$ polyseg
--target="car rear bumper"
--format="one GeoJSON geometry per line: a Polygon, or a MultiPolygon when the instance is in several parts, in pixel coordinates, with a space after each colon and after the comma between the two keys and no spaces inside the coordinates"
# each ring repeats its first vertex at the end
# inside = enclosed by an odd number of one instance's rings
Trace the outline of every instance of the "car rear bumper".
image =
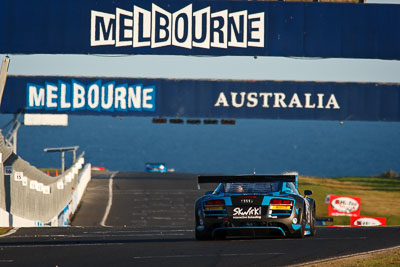
{"type": "Polygon", "coordinates": [[[253,237],[258,236],[256,237],[263,236],[286,236],[286,234],[284,230],[280,227],[266,226],[253,226],[249,227],[218,227],[213,229],[212,234],[214,236],[221,233],[225,235],[226,236],[248,236],[253,237]]]}
{"type": "Polygon", "coordinates": [[[205,216],[202,213],[200,216],[202,219],[202,224],[208,229],[212,229],[213,232],[219,232],[224,231],[227,233],[233,233],[232,235],[237,232],[239,234],[244,231],[252,231],[258,233],[261,235],[272,235],[277,233],[284,236],[291,235],[298,231],[301,227],[299,215],[295,211],[291,215],[283,218],[270,218],[265,215],[259,220],[235,220],[230,217],[226,215],[222,216],[205,216]]]}

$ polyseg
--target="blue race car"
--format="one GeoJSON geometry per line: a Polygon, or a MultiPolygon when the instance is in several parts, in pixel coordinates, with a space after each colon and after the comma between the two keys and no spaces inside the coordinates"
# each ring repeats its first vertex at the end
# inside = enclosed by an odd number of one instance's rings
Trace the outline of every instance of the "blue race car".
{"type": "Polygon", "coordinates": [[[207,193],[195,201],[195,235],[197,240],[206,240],[214,238],[223,238],[227,236],[268,236],[275,235],[302,238],[306,235],[314,236],[316,232],[315,223],[316,208],[314,199],[308,197],[313,191],[305,190],[303,197],[298,191],[298,174],[289,174],[287,175],[253,175],[231,176],[198,176],[198,184],[207,183],[219,183],[216,189],[207,193]]]}
{"type": "Polygon", "coordinates": [[[158,172],[163,173],[167,172],[167,168],[165,163],[146,163],[145,167],[145,171],[148,172],[158,172]]]}

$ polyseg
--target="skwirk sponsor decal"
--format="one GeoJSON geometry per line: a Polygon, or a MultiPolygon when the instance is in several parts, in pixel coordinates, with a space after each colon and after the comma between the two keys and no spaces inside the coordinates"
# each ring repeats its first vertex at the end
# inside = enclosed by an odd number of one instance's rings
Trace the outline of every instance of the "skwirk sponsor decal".
{"type": "Polygon", "coordinates": [[[146,111],[155,112],[156,86],[144,86],[141,84],[130,85],[126,84],[116,85],[114,81],[102,84],[101,80],[86,85],[74,80],[70,83],[59,80],[57,83],[45,82],[45,85],[39,85],[28,83],[26,86],[27,93],[26,97],[26,108],[32,110],[38,110],[42,109],[46,110],[69,111],[83,110],[104,111],[112,112],[115,111],[146,111]]]}
{"type": "Polygon", "coordinates": [[[265,29],[265,12],[249,14],[248,10],[243,10],[231,13],[229,13],[227,9],[216,12],[211,12],[211,7],[209,6],[200,10],[193,11],[192,4],[172,13],[160,7],[153,3],[151,11],[134,5],[132,10],[125,10],[120,8],[116,8],[114,13],[109,13],[93,10],[91,12],[91,30],[90,42],[91,46],[109,46],[122,47],[129,46],[134,48],[143,47],[147,47],[156,48],[168,46],[173,46],[191,49],[194,47],[203,49],[218,48],[226,49],[229,47],[245,48],[250,47],[264,47],[265,29]]]}
{"type": "Polygon", "coordinates": [[[233,209],[233,219],[261,219],[261,207],[250,207],[246,210],[242,208],[238,207],[237,207],[233,209]]]}

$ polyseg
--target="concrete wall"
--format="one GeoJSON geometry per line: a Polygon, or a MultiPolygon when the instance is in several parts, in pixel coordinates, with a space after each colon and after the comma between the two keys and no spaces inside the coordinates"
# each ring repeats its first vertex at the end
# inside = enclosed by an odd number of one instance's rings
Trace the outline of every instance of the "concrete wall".
{"type": "Polygon", "coordinates": [[[15,154],[4,143],[2,134],[0,137],[0,152],[1,156],[0,169],[0,226],[42,226],[46,225],[53,226],[59,226],[68,225],[69,220],[79,203],[87,184],[90,180],[91,176],[90,164],[87,164],[83,170],[84,159],[82,154],[72,166],[61,175],[56,177],[50,177],[15,154]]]}

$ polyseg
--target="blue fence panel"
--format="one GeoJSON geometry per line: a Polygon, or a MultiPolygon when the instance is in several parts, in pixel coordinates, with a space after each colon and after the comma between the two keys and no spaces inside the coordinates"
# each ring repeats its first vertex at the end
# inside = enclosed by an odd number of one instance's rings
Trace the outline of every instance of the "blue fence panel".
{"type": "Polygon", "coordinates": [[[62,113],[84,115],[105,115],[204,118],[248,118],[312,120],[358,120],[381,121],[400,121],[400,84],[359,83],[309,82],[281,81],[245,81],[223,80],[186,80],[162,79],[63,77],[52,76],[46,77],[19,76],[8,76],[0,110],[3,113],[15,113],[19,112],[34,113],[62,113]]]}
{"type": "Polygon", "coordinates": [[[44,0],[40,1],[18,0],[0,1],[0,8],[3,12],[0,18],[0,53],[17,54],[121,54],[200,55],[219,56],[223,55],[304,57],[400,59],[400,5],[353,4],[337,3],[304,3],[249,1],[201,1],[127,0],[105,1],[94,0],[82,1],[75,0],[63,1],[44,0]]]}

